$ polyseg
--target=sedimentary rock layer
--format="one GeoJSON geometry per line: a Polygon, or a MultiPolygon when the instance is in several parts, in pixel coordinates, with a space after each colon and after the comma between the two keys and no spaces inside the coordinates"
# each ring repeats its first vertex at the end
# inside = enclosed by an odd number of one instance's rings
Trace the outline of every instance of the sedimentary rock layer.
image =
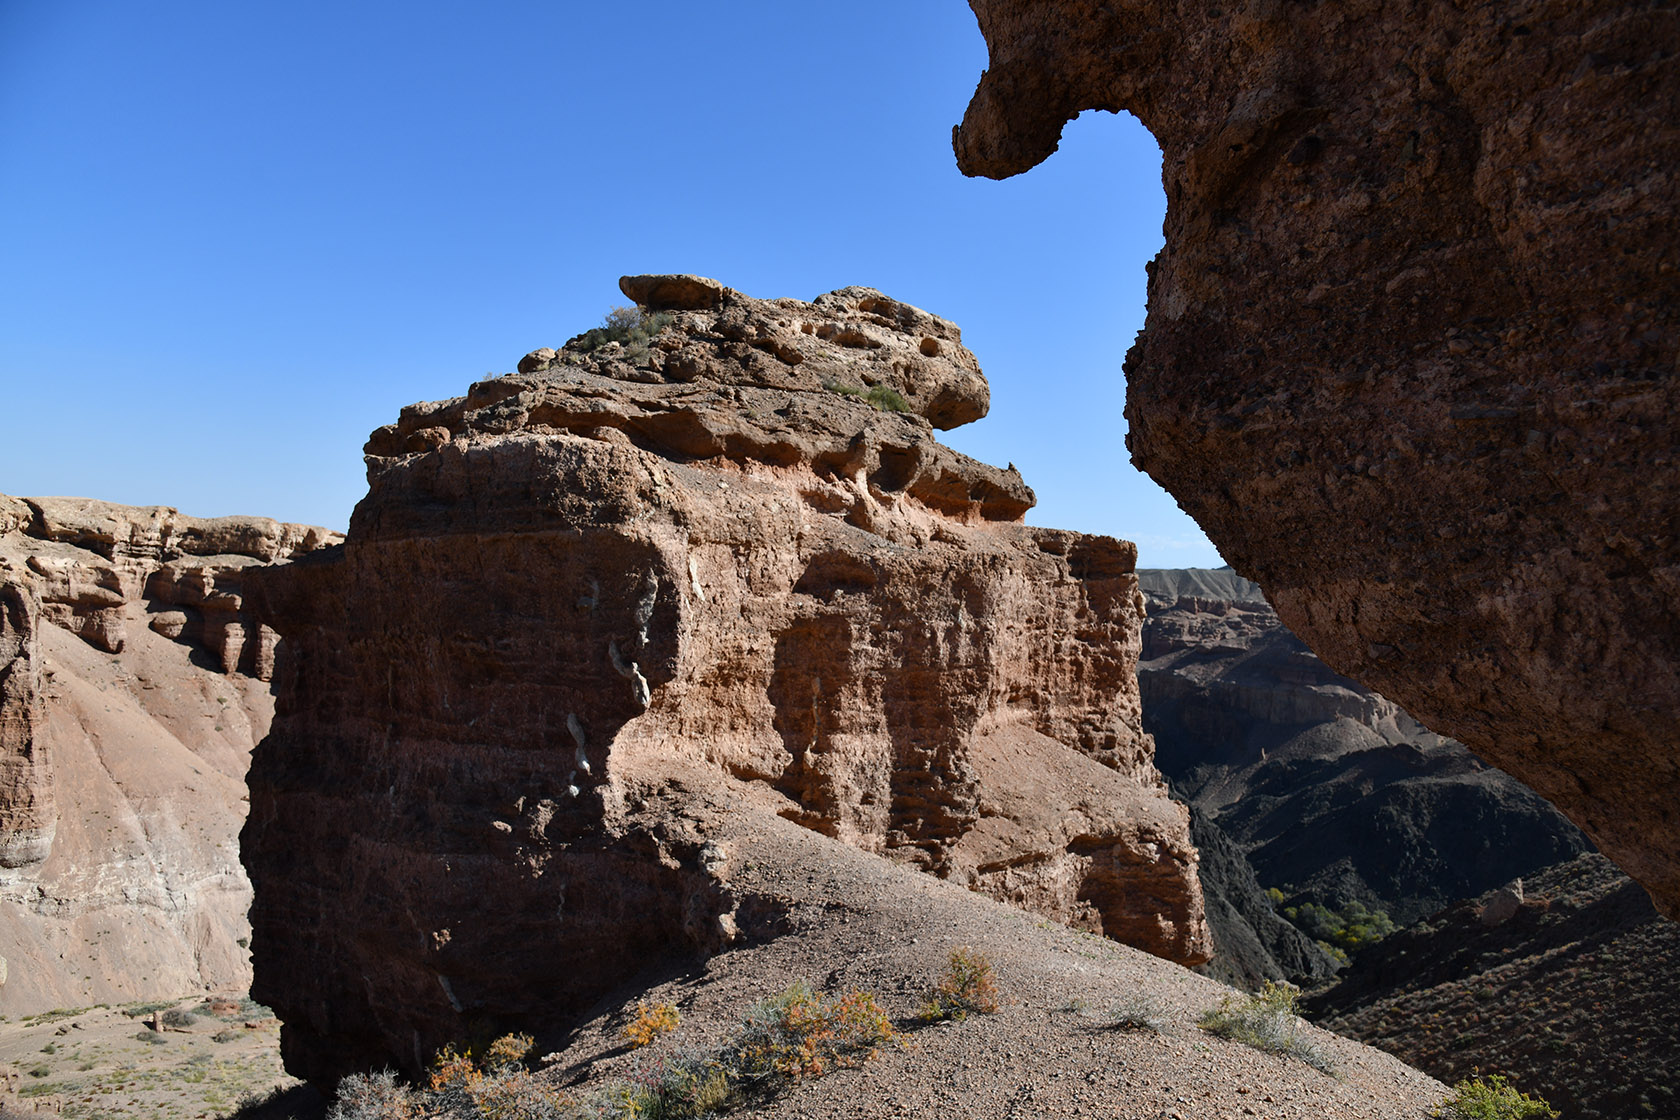
{"type": "Polygon", "coordinates": [[[954,142],[965,172],[999,177],[1024,171],[1054,152],[1063,123],[1085,108],[1134,112],[1162,144],[1167,246],[1150,268],[1148,325],[1126,361],[1133,460],[1171,491],[1239,570],[1260,582],[1285,623],[1327,662],[1513,773],[1559,806],[1675,917],[1680,910],[1680,523],[1675,456],[1680,395],[1680,221],[1680,18],[1671,4],[1595,0],[1523,0],[1509,4],[1236,2],[1212,7],[1169,0],[971,0],[992,57],[954,142]]]}
{"type": "Polygon", "coordinates": [[[205,988],[243,988],[248,981],[249,883],[237,858],[236,837],[244,815],[244,774],[251,748],[267,729],[273,706],[267,683],[277,636],[247,609],[241,593],[248,571],[331,542],[337,534],[260,518],[194,519],[166,507],[129,507],[77,498],[0,498],[0,1011],[15,1015],[72,1005],[167,997],[205,988]]]}
{"type": "Polygon", "coordinates": [[[1285,907],[1308,903],[1341,911],[1356,902],[1407,924],[1452,903],[1574,857],[1588,847],[1582,834],[1533,791],[1474,757],[1462,745],[1426,730],[1390,701],[1329,669],[1281,624],[1256,585],[1227,570],[1139,571],[1148,607],[1139,672],[1146,727],[1157,743],[1157,764],[1192,811],[1203,882],[1218,953],[1210,972],[1253,984],[1262,978],[1312,979],[1321,976],[1328,958],[1314,946],[1297,944],[1259,886],[1283,891],[1285,907]],[[1244,866],[1208,854],[1229,846],[1244,866]]]}
{"type": "Polygon", "coordinates": [[[255,884],[256,995],[282,1013],[288,1068],[316,1080],[392,1061],[416,1069],[436,1047],[491,1025],[541,1031],[565,1026],[605,991],[657,963],[774,932],[773,907],[722,883],[705,827],[682,807],[685,782],[744,785],[766,808],[816,831],[1184,963],[1207,957],[1207,938],[1184,811],[1165,797],[1141,725],[1135,674],[1141,606],[1129,543],[1021,525],[1033,497],[1016,473],[980,465],[936,443],[931,427],[983,415],[987,389],[955,326],[862,287],[811,302],[755,300],[701,278],[627,278],[624,291],[653,303],[448,401],[411,406],[367,444],[370,486],[343,548],[263,575],[259,594],[286,640],[276,722],[253,765],[244,857],[255,884]]]}

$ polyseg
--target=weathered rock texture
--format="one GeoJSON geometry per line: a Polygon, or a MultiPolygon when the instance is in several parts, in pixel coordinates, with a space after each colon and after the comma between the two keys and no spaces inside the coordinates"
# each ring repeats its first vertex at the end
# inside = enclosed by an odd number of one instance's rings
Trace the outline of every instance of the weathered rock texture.
{"type": "Polygon", "coordinates": [[[128,507],[76,498],[0,498],[0,1012],[17,1015],[70,1005],[176,996],[205,987],[242,988],[248,981],[249,885],[236,855],[249,750],[266,731],[273,709],[267,685],[277,636],[246,608],[241,591],[250,570],[329,543],[337,534],[258,518],[194,519],[166,507],[128,507]]]}
{"type": "Polygon", "coordinates": [[[1021,525],[1033,497],[1016,473],[980,465],[934,442],[930,428],[984,414],[986,387],[955,326],[861,287],[804,301],[759,301],[698,278],[627,278],[624,290],[673,309],[627,345],[592,334],[525,358],[520,373],[476,383],[464,398],[411,406],[367,444],[370,485],[343,549],[264,574],[263,607],[286,638],[276,724],[255,760],[243,854],[255,885],[256,995],[282,1013],[287,1066],[313,1080],[392,1061],[415,1069],[437,1046],[490,1024],[542,1031],[572,1023],[599,994],[662,957],[708,952],[774,927],[773,909],[722,884],[705,831],[683,812],[679,786],[698,775],[757,788],[790,821],[1180,962],[1209,954],[1185,812],[1166,797],[1141,726],[1135,674],[1141,608],[1130,543],[1021,525]]]}
{"type": "Polygon", "coordinates": [[[1054,152],[1063,123],[1085,108],[1133,111],[1160,141],[1168,206],[1165,249],[1150,268],[1148,325],[1126,361],[1133,460],[1170,490],[1237,568],[1260,582],[1283,620],[1326,661],[1512,772],[1559,806],[1675,917],[1680,909],[1680,557],[1675,416],[1680,413],[1680,221],[1680,18],[1671,4],[1595,0],[1528,0],[1499,4],[1238,1],[1213,7],[1167,0],[971,0],[992,58],[954,141],[964,171],[998,178],[1024,171],[1054,152]]]}
{"type": "Polygon", "coordinates": [[[1281,975],[1299,982],[1324,976],[1329,958],[1282,920],[1255,886],[1281,889],[1289,906],[1310,903],[1342,911],[1352,902],[1384,911],[1401,925],[1581,853],[1588,846],[1582,834],[1532,790],[1474,757],[1462,745],[1425,730],[1393,703],[1329,669],[1283,626],[1255,584],[1226,569],[1138,572],[1148,606],[1139,672],[1146,728],[1157,742],[1157,764],[1192,810],[1205,898],[1218,952],[1209,970],[1218,977],[1248,984],[1281,975]],[[1245,867],[1219,854],[1233,846],[1245,867]]]}

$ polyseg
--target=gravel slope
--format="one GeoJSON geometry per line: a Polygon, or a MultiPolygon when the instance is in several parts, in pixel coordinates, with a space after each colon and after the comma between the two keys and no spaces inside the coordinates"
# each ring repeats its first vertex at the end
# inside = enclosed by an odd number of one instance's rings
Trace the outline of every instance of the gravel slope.
{"type": "Polygon", "coordinates": [[[1097,1115],[1133,1117],[1424,1117],[1445,1092],[1438,1083],[1386,1054],[1304,1025],[1338,1071],[1330,1076],[1296,1059],[1274,1056],[1208,1035],[1196,1027],[1196,1019],[1233,990],[1161,959],[1043,921],[926,875],[906,870],[761,812],[742,812],[714,800],[685,806],[686,822],[712,835],[724,859],[723,874],[742,902],[743,928],[750,939],[776,935],[689,965],[665,962],[593,1009],[590,1020],[546,1060],[550,1077],[583,1090],[612,1078],[631,1078],[657,1060],[726,1038],[752,1004],[802,979],[830,992],[864,987],[877,993],[895,1019],[912,1023],[923,990],[940,975],[953,946],[970,945],[994,961],[1005,1005],[998,1014],[910,1031],[907,1047],[886,1052],[865,1066],[810,1081],[752,1113],[769,1117],[856,1118],[938,1114],[982,1118],[1097,1115]],[[626,1049],[620,1032],[639,999],[674,1002],[683,1022],[674,1034],[639,1052],[626,1049]],[[1162,1033],[1106,1029],[1100,1014],[1120,1000],[1142,1001],[1165,1021],[1162,1033]]]}

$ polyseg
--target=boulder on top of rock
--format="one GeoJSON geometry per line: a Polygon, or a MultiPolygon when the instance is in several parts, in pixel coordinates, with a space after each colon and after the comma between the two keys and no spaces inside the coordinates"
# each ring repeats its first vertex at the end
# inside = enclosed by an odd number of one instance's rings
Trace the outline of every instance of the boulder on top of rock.
{"type": "Polygon", "coordinates": [[[689,274],[648,274],[621,277],[619,283],[620,291],[638,304],[654,310],[704,310],[716,308],[722,303],[725,287],[716,280],[689,274]]]}

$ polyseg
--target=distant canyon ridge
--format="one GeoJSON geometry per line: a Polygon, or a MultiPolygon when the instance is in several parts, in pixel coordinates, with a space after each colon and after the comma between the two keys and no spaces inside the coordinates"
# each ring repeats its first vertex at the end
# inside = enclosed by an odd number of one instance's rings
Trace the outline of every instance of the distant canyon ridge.
{"type": "Polygon", "coordinates": [[[257,517],[192,518],[169,507],[134,507],[80,498],[0,498],[0,1012],[10,1015],[211,990],[243,991],[250,982],[248,909],[252,890],[239,859],[237,837],[245,816],[245,777],[252,749],[267,732],[274,708],[269,686],[278,635],[247,609],[244,582],[251,571],[333,544],[341,534],[257,517]]]}
{"type": "Polygon", "coordinates": [[[1680,220],[1680,23],[1672,7],[1601,0],[1536,0],[1468,6],[1438,2],[1304,4],[1243,0],[1214,7],[1175,0],[971,0],[991,57],[953,142],[963,172],[999,178],[1024,172],[1054,153],[1064,123],[1086,109],[1133,112],[1162,145],[1166,247],[1151,265],[1147,325],[1127,357],[1129,443],[1135,463],[1167,488],[1322,659],[1517,776],[1562,809],[1672,917],[1680,917],[1680,437],[1680,220]]]}

